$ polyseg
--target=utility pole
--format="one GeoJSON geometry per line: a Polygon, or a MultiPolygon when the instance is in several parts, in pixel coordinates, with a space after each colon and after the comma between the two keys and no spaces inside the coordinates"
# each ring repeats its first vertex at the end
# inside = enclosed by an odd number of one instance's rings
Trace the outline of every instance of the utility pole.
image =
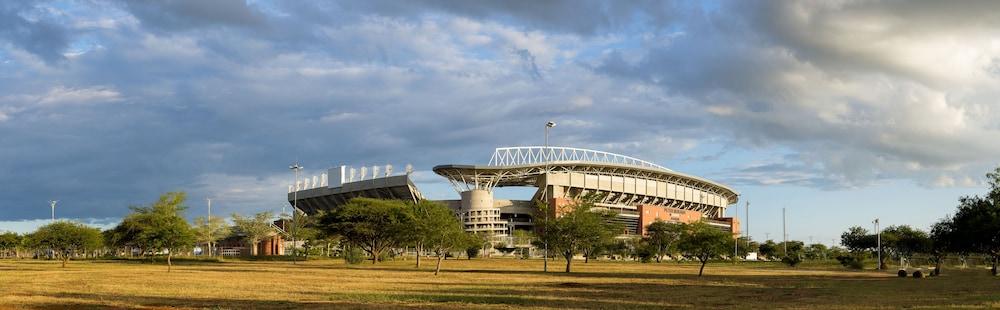
{"type": "Polygon", "coordinates": [[[51,221],[53,222],[55,221],[54,210],[58,201],[56,200],[52,200],[50,201],[51,213],[51,221]]]}
{"type": "Polygon", "coordinates": [[[786,213],[785,208],[782,208],[782,214],[783,234],[783,252],[784,256],[787,256],[787,240],[786,213]]]}
{"type": "Polygon", "coordinates": [[[879,220],[877,217],[874,221],[876,236],[877,234],[877,266],[877,270],[881,270],[882,269],[881,250],[880,233],[879,220]]]}
{"type": "Polygon", "coordinates": [[[749,207],[750,203],[748,199],[745,204],[746,206],[745,214],[746,216],[746,228],[745,233],[748,252],[750,249],[750,240],[751,238],[749,232],[749,207]]]}
{"type": "MultiPolygon", "coordinates": [[[[543,156],[548,150],[548,135],[549,129],[555,127],[556,123],[552,121],[548,121],[545,125],[544,134],[544,141],[543,156]]],[[[546,204],[548,204],[547,193],[547,184],[548,180],[547,178],[549,169],[548,164],[548,160],[544,157],[546,164],[545,171],[546,182],[545,187],[543,190],[543,195],[542,199],[544,199],[546,204]]],[[[543,271],[543,272],[547,272],[548,245],[546,240],[544,243],[543,271]]],[[[549,210],[545,210],[545,217],[547,221],[548,219],[549,210]]],[[[555,206],[548,206],[554,209],[555,206]]]]}

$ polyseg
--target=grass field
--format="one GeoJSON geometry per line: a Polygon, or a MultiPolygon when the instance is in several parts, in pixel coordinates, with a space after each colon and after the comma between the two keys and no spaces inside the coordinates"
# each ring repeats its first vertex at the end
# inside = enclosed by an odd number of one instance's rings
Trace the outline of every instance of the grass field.
{"type": "MultiPolygon", "coordinates": [[[[946,270],[944,276],[924,279],[897,278],[891,273],[845,271],[833,266],[786,268],[771,264],[710,264],[703,278],[696,277],[697,265],[672,263],[650,264],[605,262],[576,263],[574,273],[541,273],[542,262],[511,259],[447,260],[440,276],[433,276],[431,260],[420,270],[414,269],[412,260],[388,262],[377,265],[346,265],[340,260],[300,262],[297,266],[287,262],[265,262],[181,263],[168,275],[165,266],[134,262],[73,261],[63,270],[56,261],[0,260],[0,308],[155,308],[205,308],[228,309],[271,308],[293,309],[334,308],[340,309],[397,308],[455,309],[560,308],[617,308],[630,309],[653,308],[837,308],[841,309],[919,307],[1000,307],[1000,278],[991,277],[985,270],[946,270]]],[[[550,264],[550,270],[561,270],[562,264],[550,264]]]]}

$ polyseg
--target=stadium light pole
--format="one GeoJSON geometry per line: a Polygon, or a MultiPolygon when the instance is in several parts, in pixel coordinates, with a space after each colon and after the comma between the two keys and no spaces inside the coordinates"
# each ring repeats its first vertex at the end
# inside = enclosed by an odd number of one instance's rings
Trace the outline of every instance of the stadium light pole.
{"type": "MultiPolygon", "coordinates": [[[[290,228],[292,239],[292,251],[294,256],[296,249],[296,243],[294,231],[294,217],[297,210],[297,196],[298,188],[295,187],[299,177],[299,172],[304,168],[297,163],[296,163],[288,167],[293,171],[295,182],[293,182],[293,205],[292,218],[290,222],[290,228]]],[[[294,265],[296,259],[293,255],[292,261],[294,265]]]]}
{"type": "MultiPolygon", "coordinates": [[[[211,206],[212,198],[206,198],[207,204],[207,217],[206,224],[211,235],[212,224],[211,223],[211,206]]],[[[211,257],[213,256],[213,242],[211,239],[208,243],[208,256],[211,257]]]]}
{"type": "Polygon", "coordinates": [[[48,202],[50,202],[51,212],[51,221],[53,222],[55,221],[54,210],[58,201],[56,200],[52,200],[48,202]]]}
{"type": "Polygon", "coordinates": [[[873,222],[875,227],[875,231],[877,236],[877,254],[878,252],[877,261],[877,270],[881,270],[881,262],[882,264],[881,257],[881,246],[880,235],[879,224],[879,220],[880,219],[876,218],[873,222]]]}
{"type": "MultiPolygon", "coordinates": [[[[545,125],[544,132],[544,145],[543,152],[547,152],[548,146],[548,137],[549,129],[555,127],[556,123],[552,121],[548,121],[545,125]]],[[[543,272],[547,272],[547,267],[548,249],[547,240],[544,243],[543,271],[543,272]]],[[[546,200],[546,203],[548,203],[547,194],[547,189],[548,185],[546,184],[543,190],[544,194],[542,198],[546,200]]],[[[545,160],[546,164],[545,171],[546,183],[547,181],[548,169],[548,159],[545,160]]],[[[548,215],[549,211],[545,210],[545,217],[548,221],[548,215]]]]}

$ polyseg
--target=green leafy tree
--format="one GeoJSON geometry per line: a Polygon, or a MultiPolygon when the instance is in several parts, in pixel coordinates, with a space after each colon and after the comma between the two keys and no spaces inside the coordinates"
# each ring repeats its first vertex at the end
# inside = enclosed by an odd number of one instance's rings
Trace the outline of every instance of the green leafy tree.
{"type": "Polygon", "coordinates": [[[867,229],[857,226],[853,226],[841,235],[841,244],[853,253],[861,253],[875,247],[874,240],[871,239],[872,236],[867,229]]]}
{"type": "Polygon", "coordinates": [[[537,222],[541,227],[540,240],[547,243],[550,250],[563,256],[566,261],[565,272],[570,272],[573,257],[584,249],[606,241],[608,235],[618,234],[623,230],[621,226],[612,222],[615,214],[609,211],[594,208],[595,196],[588,196],[570,205],[564,206],[560,216],[552,218],[543,219],[537,222]]]}
{"type": "Polygon", "coordinates": [[[890,226],[884,232],[884,236],[891,236],[887,243],[891,253],[894,257],[902,259],[909,259],[913,254],[926,252],[930,246],[930,240],[927,233],[913,228],[907,225],[902,225],[898,226],[890,226]]]}
{"type": "Polygon", "coordinates": [[[987,174],[987,182],[991,188],[984,197],[977,196],[965,197],[960,198],[958,208],[952,220],[954,226],[952,242],[954,246],[964,252],[973,253],[978,253],[988,256],[992,262],[991,274],[997,275],[997,266],[1000,259],[1000,223],[1000,166],[987,174]]]}
{"type": "Polygon", "coordinates": [[[416,248],[417,257],[416,258],[416,268],[420,268],[421,261],[421,257],[425,249],[426,242],[429,237],[436,234],[437,225],[441,224],[441,208],[443,207],[450,217],[457,223],[458,219],[454,215],[451,210],[435,202],[427,200],[422,200],[410,206],[409,210],[413,219],[413,224],[410,228],[412,232],[410,240],[416,248]]]}
{"type": "Polygon", "coordinates": [[[307,260],[308,258],[309,249],[315,245],[312,241],[320,235],[319,229],[317,227],[317,221],[315,217],[308,216],[300,211],[295,210],[290,217],[285,217],[286,225],[283,236],[287,239],[293,240],[291,250],[293,264],[295,264],[299,256],[304,255],[307,260]],[[296,241],[301,241],[303,244],[303,251],[299,251],[296,241]]]}
{"type": "Polygon", "coordinates": [[[320,227],[329,234],[342,236],[343,240],[359,247],[370,255],[374,265],[388,251],[412,239],[410,234],[413,223],[412,215],[404,201],[392,200],[383,200],[364,198],[354,198],[343,206],[323,216],[320,220],[320,227]]]}
{"type": "Polygon", "coordinates": [[[732,238],[731,234],[716,228],[702,221],[693,223],[685,224],[685,229],[678,244],[678,248],[683,255],[697,259],[701,264],[699,271],[699,276],[702,276],[704,268],[709,260],[720,257],[730,252],[731,248],[732,238]]]}
{"type": "Polygon", "coordinates": [[[138,239],[150,249],[156,252],[166,252],[166,259],[169,273],[171,271],[172,265],[171,259],[174,254],[191,248],[196,241],[195,235],[189,224],[183,217],[183,212],[186,208],[183,204],[186,198],[186,194],[182,192],[169,192],[159,197],[158,201],[147,207],[134,207],[132,217],[134,224],[138,226],[138,239]]]}
{"type": "Polygon", "coordinates": [[[778,245],[772,240],[768,240],[758,246],[758,254],[763,257],[769,259],[773,259],[777,256],[779,249],[778,245]]]}
{"type": "Polygon", "coordinates": [[[447,254],[457,249],[466,248],[470,245],[479,246],[479,241],[475,240],[466,233],[462,224],[449,208],[438,203],[432,202],[427,202],[422,204],[418,204],[419,210],[415,214],[415,222],[417,227],[416,231],[420,234],[419,239],[422,245],[433,251],[437,257],[437,262],[434,274],[438,275],[443,260],[447,254]]]}
{"type": "Polygon", "coordinates": [[[222,217],[213,217],[209,218],[203,217],[198,217],[194,219],[194,225],[193,229],[197,242],[205,245],[209,256],[214,256],[214,245],[216,241],[223,239],[230,235],[231,231],[229,226],[222,217]]]}
{"type": "Polygon", "coordinates": [[[51,251],[56,255],[61,258],[63,269],[71,257],[102,247],[103,239],[100,230],[78,223],[66,221],[58,221],[53,223],[42,226],[29,235],[30,245],[38,249],[51,251]]]}
{"type": "Polygon", "coordinates": [[[272,213],[268,212],[260,212],[251,217],[245,217],[238,214],[232,214],[232,218],[236,232],[241,234],[250,247],[250,255],[254,256],[258,255],[257,248],[260,241],[274,234],[275,230],[272,225],[271,221],[273,217],[272,213]]]}
{"type": "MultiPolygon", "coordinates": [[[[144,224],[140,222],[141,218],[134,212],[128,215],[117,225],[113,228],[103,233],[106,244],[115,249],[115,252],[126,251],[130,257],[134,249],[138,250],[139,254],[144,256],[149,248],[145,240],[141,239],[141,234],[144,224]]],[[[129,207],[135,211],[136,207],[129,207]]]]}
{"type": "Polygon", "coordinates": [[[669,255],[676,251],[676,247],[684,231],[684,225],[677,223],[669,223],[658,220],[650,224],[646,228],[647,235],[645,238],[651,249],[657,263],[659,263],[664,255],[669,255]]]}
{"type": "Polygon", "coordinates": [[[815,243],[807,246],[804,250],[804,255],[806,259],[814,260],[825,259],[828,257],[828,248],[824,245],[819,243],[815,243]]]}
{"type": "Polygon", "coordinates": [[[949,253],[954,250],[954,243],[953,238],[955,238],[954,227],[953,221],[949,218],[946,218],[932,225],[927,250],[931,260],[935,266],[932,275],[940,275],[942,263],[949,253]]]}
{"type": "Polygon", "coordinates": [[[0,257],[17,257],[17,250],[20,246],[22,242],[22,236],[16,233],[12,232],[5,232],[0,235],[0,257]]]}

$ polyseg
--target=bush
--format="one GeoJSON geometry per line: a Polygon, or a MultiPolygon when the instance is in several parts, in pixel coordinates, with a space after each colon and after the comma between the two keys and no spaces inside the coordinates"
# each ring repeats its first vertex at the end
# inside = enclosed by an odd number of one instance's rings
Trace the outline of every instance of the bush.
{"type": "Polygon", "coordinates": [[[900,277],[904,278],[907,277],[907,273],[906,270],[901,269],[897,272],[897,276],[900,277]]]}
{"type": "Polygon", "coordinates": [[[922,272],[923,271],[918,270],[912,273],[913,278],[923,278],[924,276],[922,272]]]}
{"type": "Polygon", "coordinates": [[[636,254],[638,257],[641,263],[647,263],[651,262],[654,257],[655,259],[655,254],[653,250],[652,250],[650,246],[641,246],[636,249],[636,254]]]}
{"type": "Polygon", "coordinates": [[[349,247],[342,252],[343,257],[348,264],[360,264],[365,260],[365,256],[361,249],[351,246],[353,247],[349,247]]]}
{"type": "Polygon", "coordinates": [[[784,256],[781,260],[783,263],[791,267],[795,267],[799,264],[801,263],[801,258],[796,255],[792,255],[794,256],[784,256]]]}
{"type": "Polygon", "coordinates": [[[470,259],[477,257],[478,257],[480,251],[480,247],[478,246],[474,246],[466,249],[467,258],[470,259]]]}
{"type": "Polygon", "coordinates": [[[864,268],[864,261],[863,257],[856,256],[850,255],[841,255],[836,257],[836,258],[843,266],[848,268],[853,269],[859,270],[864,268]]]}

